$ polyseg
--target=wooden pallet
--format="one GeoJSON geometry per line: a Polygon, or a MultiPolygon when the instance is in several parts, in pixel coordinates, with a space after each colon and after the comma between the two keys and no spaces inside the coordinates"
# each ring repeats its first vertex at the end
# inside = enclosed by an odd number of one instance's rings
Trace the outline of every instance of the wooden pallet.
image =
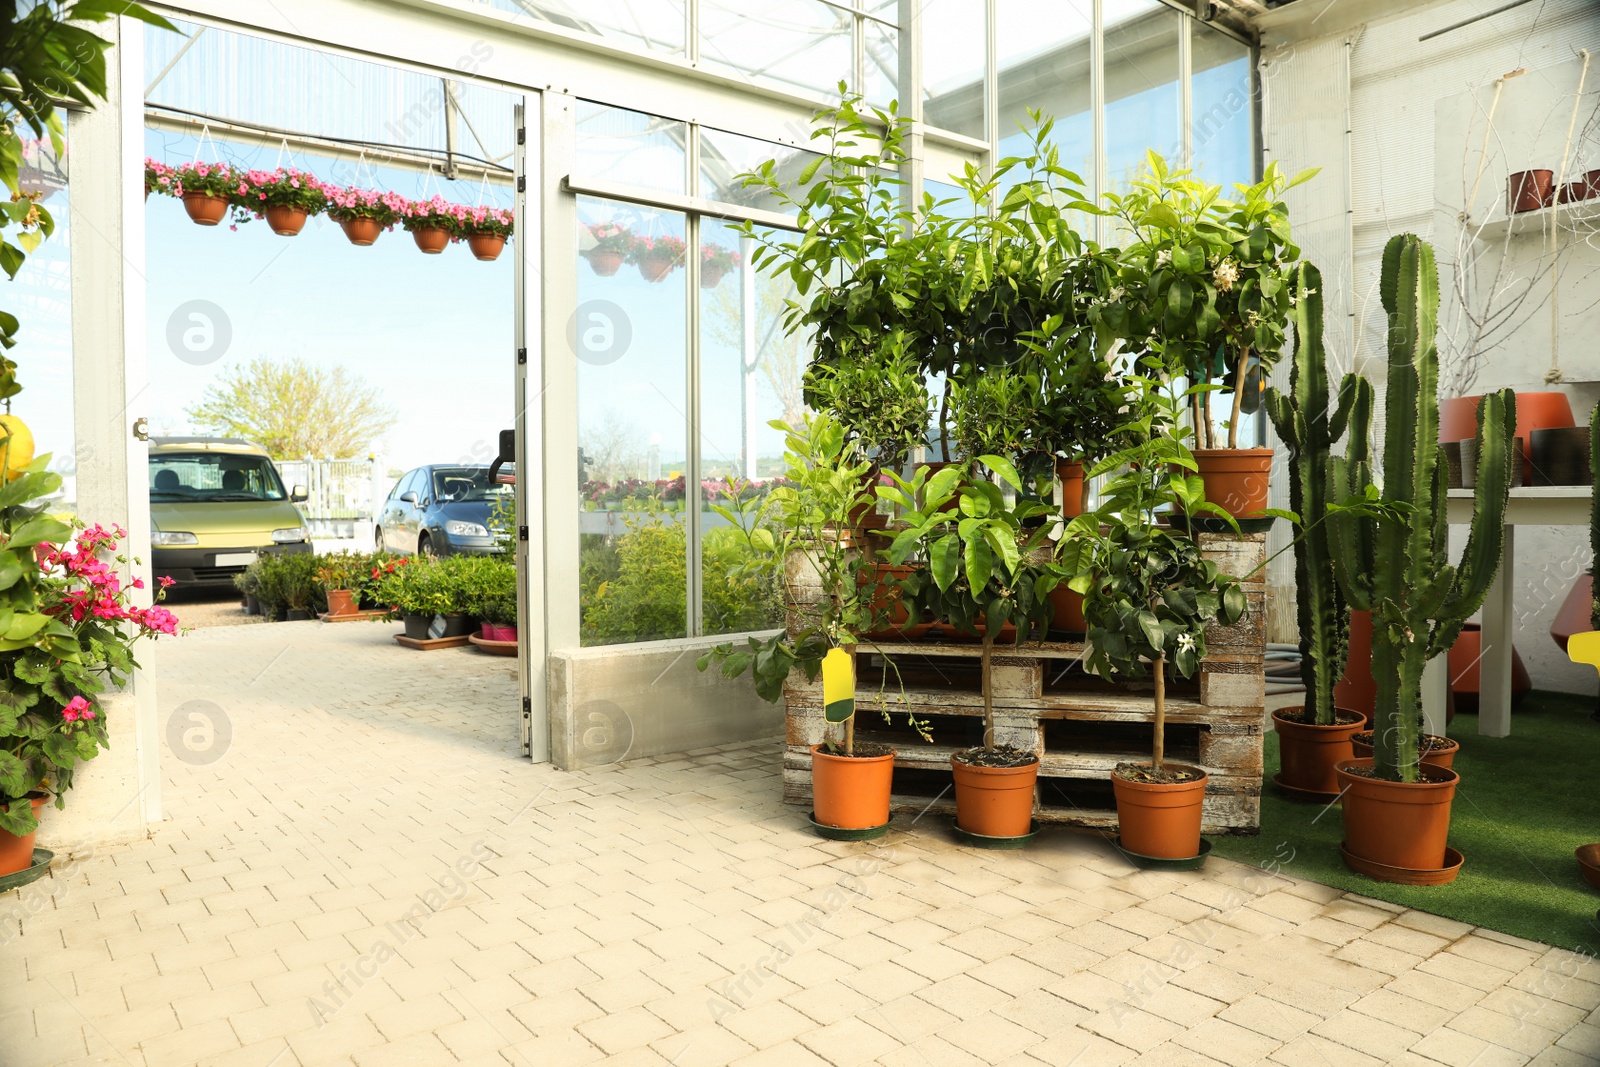
{"type": "MultiPolygon", "coordinates": [[[[1153,687],[1149,680],[1112,686],[1083,670],[1084,643],[1080,639],[996,646],[992,660],[996,740],[1041,754],[1035,814],[1040,822],[1104,828],[1117,825],[1110,773],[1119,762],[1147,760],[1153,738],[1153,687]]],[[[857,740],[890,743],[897,751],[892,809],[897,812],[936,814],[955,811],[949,760],[953,752],[981,743],[983,707],[979,646],[973,642],[866,643],[857,649],[857,740]],[[930,723],[934,743],[924,742],[906,722],[907,711],[930,723]]],[[[1265,573],[1244,584],[1250,612],[1234,627],[1212,626],[1207,635],[1208,654],[1195,679],[1168,684],[1165,744],[1169,759],[1202,767],[1210,777],[1204,809],[1204,833],[1254,833],[1259,831],[1265,691],[1265,573]]],[[[811,805],[810,748],[824,738],[821,684],[794,673],[786,687],[786,746],[783,769],[785,802],[811,805]]],[[[1199,534],[1203,553],[1230,574],[1249,574],[1265,556],[1265,534],[1235,535],[1199,534]]],[[[804,573],[791,566],[790,589],[809,595],[804,573]]]]}

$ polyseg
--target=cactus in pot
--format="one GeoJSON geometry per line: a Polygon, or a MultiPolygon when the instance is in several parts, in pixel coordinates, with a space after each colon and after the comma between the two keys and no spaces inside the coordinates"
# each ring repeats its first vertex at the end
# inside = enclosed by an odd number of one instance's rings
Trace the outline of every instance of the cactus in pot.
{"type": "MultiPolygon", "coordinates": [[[[1504,520],[1512,474],[1515,404],[1511,389],[1485,396],[1478,412],[1477,485],[1469,539],[1459,565],[1449,564],[1446,467],[1438,445],[1437,350],[1435,341],[1439,293],[1432,249],[1414,235],[1402,234],[1390,239],[1383,256],[1381,296],[1388,319],[1388,365],[1383,453],[1383,497],[1406,506],[1400,515],[1334,514],[1328,519],[1334,574],[1350,606],[1372,612],[1372,672],[1377,687],[1372,778],[1410,784],[1425,780],[1420,761],[1422,673],[1428,660],[1449,650],[1467,619],[1481,606],[1500,564],[1504,520]]],[[[1329,494],[1337,500],[1362,491],[1372,480],[1369,462],[1360,454],[1329,460],[1329,494]]]]}

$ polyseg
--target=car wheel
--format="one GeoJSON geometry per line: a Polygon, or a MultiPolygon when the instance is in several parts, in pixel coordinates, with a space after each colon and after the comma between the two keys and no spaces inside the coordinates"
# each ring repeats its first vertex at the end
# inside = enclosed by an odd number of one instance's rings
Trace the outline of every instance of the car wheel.
{"type": "Polygon", "coordinates": [[[417,551],[419,555],[432,556],[437,555],[431,537],[427,534],[423,534],[419,539],[417,551]]]}

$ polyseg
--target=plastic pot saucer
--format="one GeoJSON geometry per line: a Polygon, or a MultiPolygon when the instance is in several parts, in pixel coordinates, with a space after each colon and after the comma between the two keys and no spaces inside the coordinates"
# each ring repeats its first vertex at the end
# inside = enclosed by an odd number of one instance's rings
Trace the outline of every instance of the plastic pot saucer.
{"type": "Polygon", "coordinates": [[[1124,858],[1140,869],[1151,870],[1184,871],[1198,869],[1203,866],[1212,849],[1211,841],[1201,838],[1199,853],[1192,857],[1172,859],[1168,858],[1145,856],[1123,848],[1120,835],[1111,839],[1113,845],[1124,858]]]}
{"type": "Polygon", "coordinates": [[[41,878],[47,872],[55,854],[50,850],[37,847],[33,849],[30,866],[14,873],[0,877],[0,893],[23,887],[41,878]]]}
{"type": "Polygon", "coordinates": [[[974,847],[991,850],[1012,850],[1025,848],[1034,838],[1040,828],[1037,820],[1031,820],[1029,832],[1023,835],[1008,837],[996,837],[973,833],[961,828],[952,817],[951,826],[956,838],[963,843],[974,847]]]}
{"type": "Polygon", "coordinates": [[[858,829],[842,828],[820,823],[816,820],[814,811],[807,814],[815,833],[824,839],[840,841],[862,841],[883,837],[889,830],[890,822],[886,822],[878,826],[858,829]]]}
{"type": "Polygon", "coordinates": [[[1423,870],[1394,867],[1356,856],[1349,851],[1345,843],[1341,842],[1340,853],[1347,867],[1355,873],[1380,881],[1403,885],[1426,886],[1440,885],[1452,882],[1457,876],[1464,862],[1464,857],[1457,849],[1447,846],[1445,850],[1445,866],[1436,870],[1423,870]]]}

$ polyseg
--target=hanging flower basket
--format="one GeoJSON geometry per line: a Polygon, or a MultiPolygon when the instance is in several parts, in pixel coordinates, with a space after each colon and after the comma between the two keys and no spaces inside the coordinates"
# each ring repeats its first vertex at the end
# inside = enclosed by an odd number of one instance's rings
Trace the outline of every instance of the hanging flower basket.
{"type": "Polygon", "coordinates": [[[448,246],[451,240],[449,231],[435,227],[410,228],[414,241],[419,250],[426,254],[438,254],[443,252],[448,246]]]}
{"type": "Polygon", "coordinates": [[[299,234],[310,216],[326,211],[328,200],[323,184],[312,174],[290,169],[279,168],[272,171],[252,170],[236,175],[237,183],[231,190],[237,209],[236,214],[264,217],[272,231],[281,236],[293,236],[299,234]]]}
{"type": "Polygon", "coordinates": [[[363,247],[370,246],[374,244],[385,228],[377,219],[369,216],[352,216],[338,220],[350,243],[363,247]]]}
{"type": "Polygon", "coordinates": [[[228,198],[200,193],[185,193],[182,198],[184,207],[191,220],[201,226],[216,226],[227,217],[229,206],[228,198]]]}
{"type": "Polygon", "coordinates": [[[370,246],[375,242],[382,231],[391,227],[407,208],[408,202],[397,194],[373,190],[325,188],[328,204],[327,215],[341,225],[351,243],[360,246],[370,246]]]}
{"type": "Polygon", "coordinates": [[[686,250],[686,244],[679,238],[669,237],[641,238],[636,241],[630,259],[638,266],[640,274],[647,282],[656,283],[663,281],[673,269],[683,263],[686,250]]]}
{"type": "Polygon", "coordinates": [[[584,253],[594,274],[601,277],[609,277],[614,276],[624,263],[626,259],[626,254],[615,250],[594,248],[584,253]]]}
{"type": "Polygon", "coordinates": [[[265,217],[268,224],[275,234],[282,236],[293,236],[299,234],[308,220],[308,213],[302,209],[286,205],[273,205],[266,208],[265,217]]]}
{"type": "Polygon", "coordinates": [[[400,220],[403,227],[411,233],[418,249],[426,254],[439,254],[457,237],[468,212],[464,205],[453,203],[435,194],[430,200],[409,202],[401,209],[400,220]]]}
{"type": "Polygon", "coordinates": [[[704,289],[715,289],[727,273],[740,267],[741,259],[739,255],[731,250],[716,244],[710,244],[701,246],[700,286],[704,289]]]}
{"type": "MultiPolygon", "coordinates": [[[[175,168],[163,175],[167,180],[163,187],[173,195],[181,198],[188,216],[198,225],[215,226],[231,215],[235,224],[249,219],[250,215],[235,198],[234,190],[238,183],[237,174],[226,163],[212,164],[197,162],[186,166],[175,168]]],[[[150,169],[147,164],[147,187],[150,179],[150,169]]]]}
{"type": "Polygon", "coordinates": [[[636,240],[631,231],[613,222],[590,223],[585,227],[594,244],[582,253],[597,276],[608,277],[615,275],[628,258],[633,250],[636,240]]]}
{"type": "Polygon", "coordinates": [[[458,233],[466,240],[473,255],[480,261],[491,261],[497,259],[512,234],[514,225],[514,214],[508,210],[480,205],[465,209],[464,216],[459,223],[458,233]]]}
{"type": "Polygon", "coordinates": [[[505,237],[499,234],[483,232],[468,233],[467,242],[470,250],[476,259],[483,261],[494,261],[501,253],[505,244],[505,237]]]}

